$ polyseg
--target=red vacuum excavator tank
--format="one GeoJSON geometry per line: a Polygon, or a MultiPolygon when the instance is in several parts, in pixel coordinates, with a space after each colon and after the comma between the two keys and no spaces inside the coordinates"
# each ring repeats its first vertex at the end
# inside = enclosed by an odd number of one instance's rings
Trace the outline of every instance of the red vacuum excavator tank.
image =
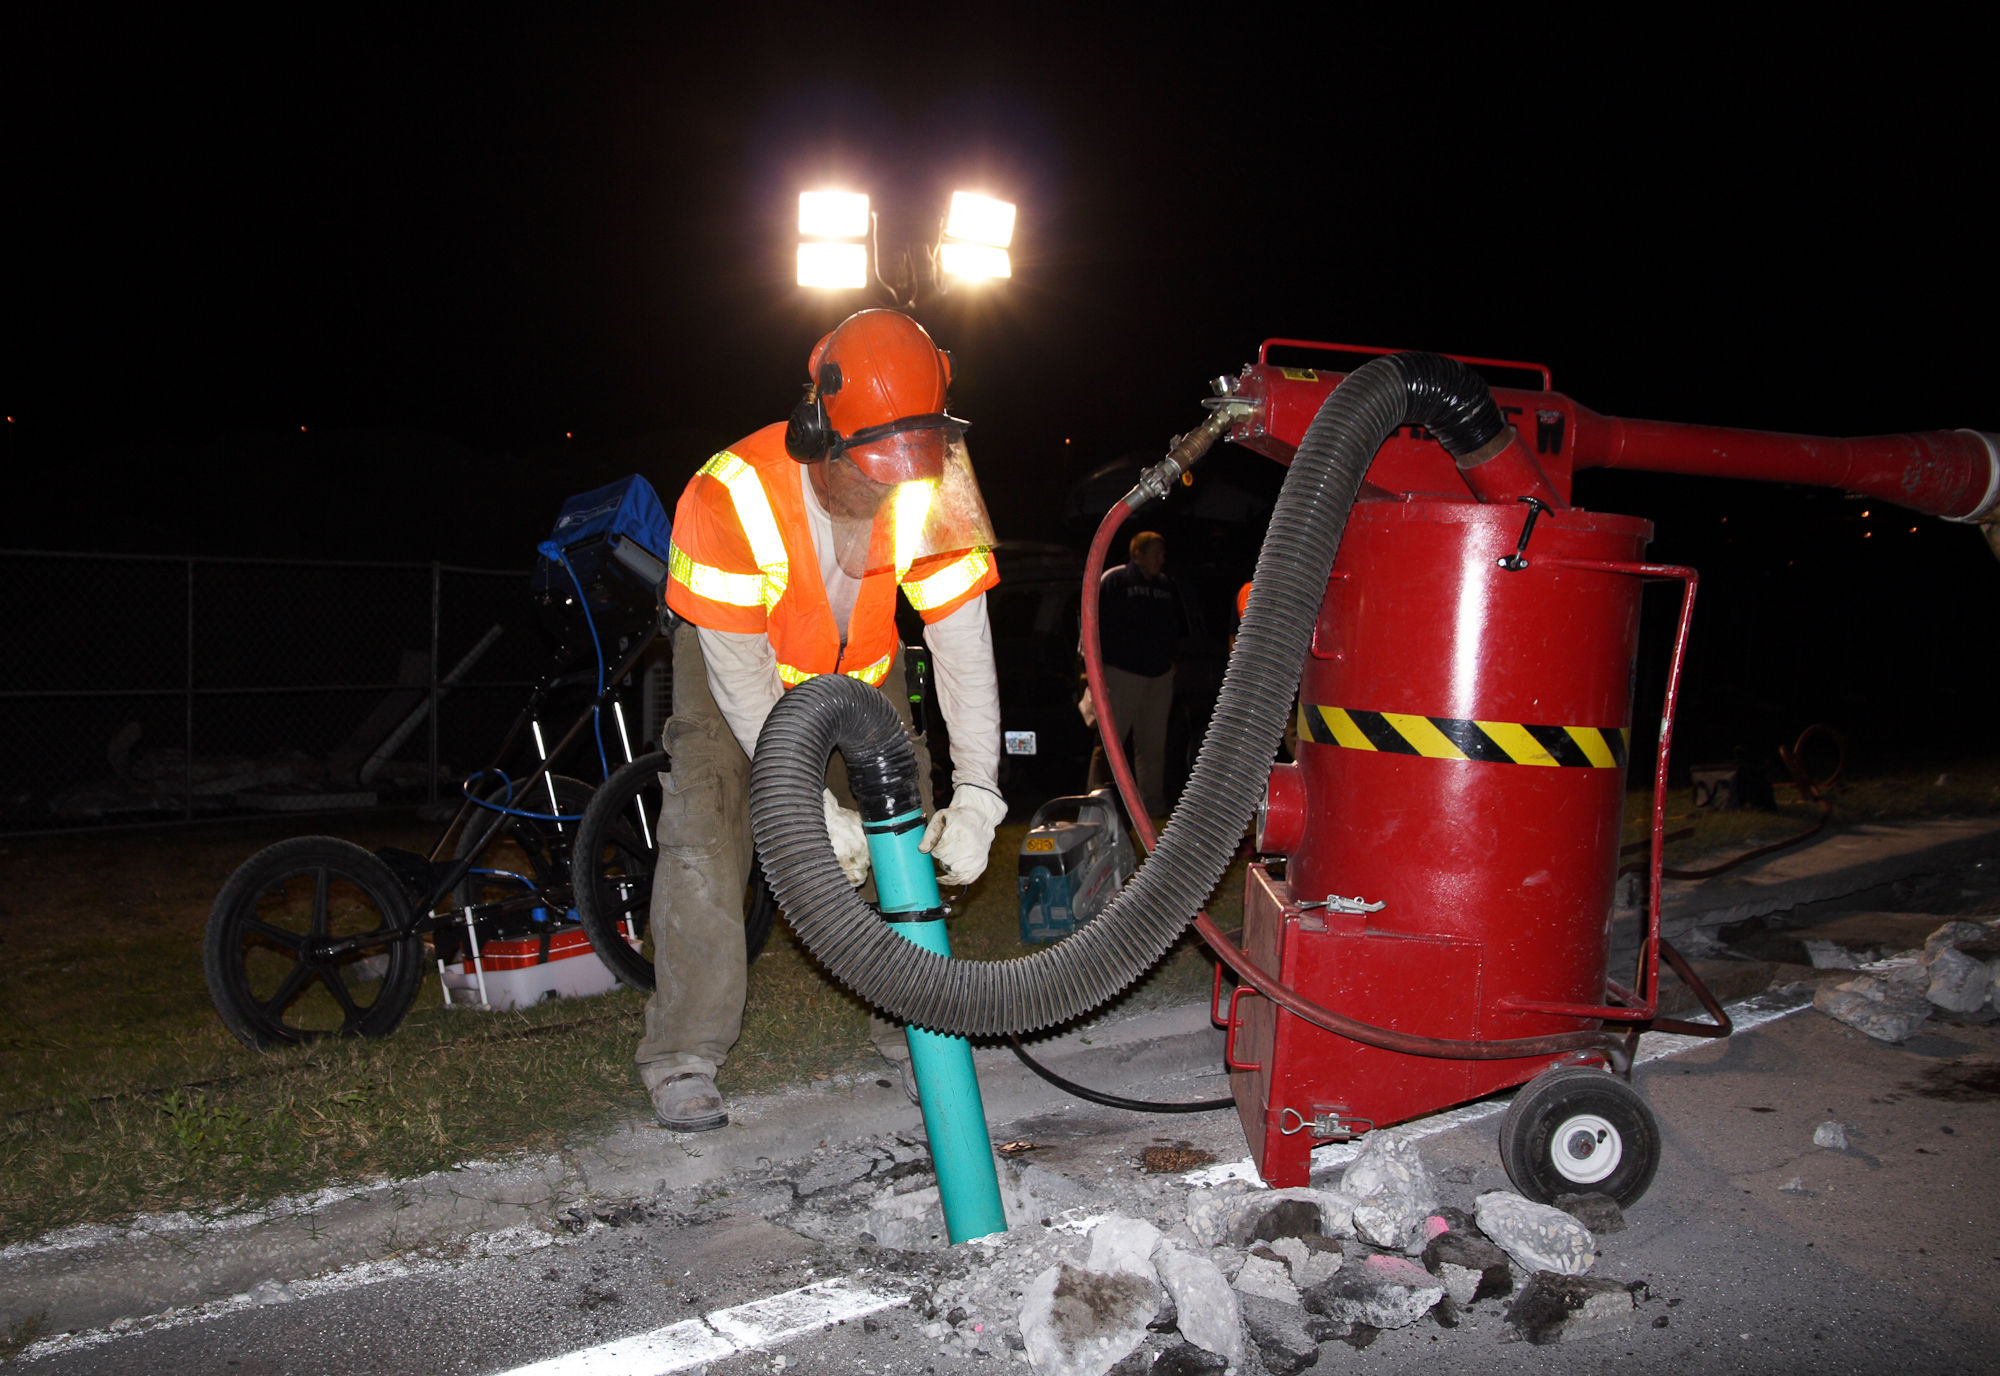
{"type": "MultiPolygon", "coordinates": [[[[1252,866],[1242,942],[1250,959],[1313,1003],[1373,1026],[1433,1038],[1488,1042],[1650,1023],[1657,984],[1657,920],[1624,940],[1640,950],[1630,989],[1606,977],[1630,752],[1641,588],[1649,577],[1684,580],[1683,639],[1693,595],[1693,571],[1643,564],[1651,523],[1568,507],[1571,469],[1599,464],[1825,483],[1961,519],[1993,508],[2000,469],[1992,443],[1971,431],[1848,442],[1611,420],[1550,391],[1545,368],[1466,359],[1540,374],[1540,390],[1493,390],[1516,435],[1500,454],[1464,473],[1426,433],[1406,426],[1381,448],[1355,505],[1324,597],[1299,688],[1297,764],[1276,769],[1260,826],[1259,851],[1285,856],[1284,878],[1252,866]]],[[[1273,1185],[1306,1184],[1311,1146],[1478,1098],[1566,1062],[1601,1064],[1603,1053],[1461,1060],[1383,1050],[1325,1031],[1243,987],[1216,1013],[1228,1028],[1235,1097],[1262,1176],[1273,1185]]],[[[1637,1197],[1653,1174],[1643,1131],[1618,1116],[1616,1100],[1568,1105],[1536,1140],[1541,1163],[1508,1161],[1517,1182],[1637,1197]]],[[[1262,350],[1235,393],[1259,408],[1231,437],[1285,463],[1340,374],[1267,365],[1262,350]]]]}

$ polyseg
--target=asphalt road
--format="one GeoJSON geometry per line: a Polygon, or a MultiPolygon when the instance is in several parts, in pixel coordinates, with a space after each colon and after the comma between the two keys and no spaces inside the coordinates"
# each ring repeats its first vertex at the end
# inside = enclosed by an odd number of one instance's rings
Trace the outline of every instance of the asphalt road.
{"type": "MultiPolygon", "coordinates": [[[[1872,1042],[1808,1010],[1635,1072],[1665,1129],[1666,1153],[1654,1189],[1628,1213],[1628,1229],[1602,1238],[1597,1274],[1648,1282],[1651,1295],[1630,1332],[1545,1348],[1512,1341],[1493,1301],[1454,1331],[1424,1320],[1358,1351],[1337,1342],[1322,1347],[1319,1370],[1437,1373],[1655,1371],[1943,1373],[2000,1371],[2000,1028],[1936,1025],[1899,1049],[1872,1042]],[[1814,1128],[1829,1119],[1851,1125],[1847,1152],[1813,1146],[1814,1128]]],[[[857,1271],[871,1258],[820,1244],[734,1209],[722,1198],[499,1256],[430,1259],[402,1274],[152,1331],[136,1331],[27,1361],[37,1376],[157,1373],[497,1373],[857,1271]]],[[[948,1358],[922,1336],[923,1317],[905,1305],[714,1362],[712,1376],[775,1368],[830,1372],[968,1372],[1016,1365],[1007,1356],[948,1358]]],[[[1243,1149],[1231,1114],[1167,1121],[1092,1109],[1038,1129],[1052,1143],[1045,1164],[1079,1179],[1131,1168],[1138,1147],[1168,1132],[1240,1157],[1243,1149]]],[[[1505,1184],[1491,1118],[1425,1139],[1423,1152],[1454,1204],[1505,1184]]],[[[925,1276],[876,1271],[867,1285],[914,1288],[925,1276]]],[[[641,1369],[593,1362],[602,1373],[641,1369]]]]}

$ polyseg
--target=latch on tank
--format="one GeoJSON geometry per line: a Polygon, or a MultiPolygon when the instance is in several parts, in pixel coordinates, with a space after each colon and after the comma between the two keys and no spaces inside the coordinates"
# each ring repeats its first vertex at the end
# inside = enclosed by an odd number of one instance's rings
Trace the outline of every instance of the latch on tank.
{"type": "Polygon", "coordinates": [[[1309,1120],[1297,1110],[1289,1107],[1281,1109],[1279,1128],[1282,1135],[1291,1136],[1310,1127],[1311,1137],[1317,1141],[1345,1142],[1373,1129],[1375,1125],[1373,1120],[1351,1114],[1342,1106],[1315,1105],[1313,1117],[1309,1120]]]}

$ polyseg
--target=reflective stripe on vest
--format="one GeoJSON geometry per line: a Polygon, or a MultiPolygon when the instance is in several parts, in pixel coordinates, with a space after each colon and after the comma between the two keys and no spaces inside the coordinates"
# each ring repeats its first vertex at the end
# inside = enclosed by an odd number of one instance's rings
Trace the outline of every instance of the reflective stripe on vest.
{"type": "Polygon", "coordinates": [[[712,457],[698,472],[722,483],[729,493],[740,526],[749,543],[761,577],[760,597],[750,602],[735,602],[734,605],[762,605],[768,612],[783,595],[788,582],[789,562],[779,527],[757,471],[738,456],[726,450],[712,457]]]}
{"type": "Polygon", "coordinates": [[[986,575],[991,563],[988,549],[981,547],[970,551],[963,557],[921,579],[901,582],[902,589],[911,606],[920,612],[946,604],[970,590],[986,575]]]}
{"type": "Polygon", "coordinates": [[[676,545],[669,544],[669,577],[696,595],[711,601],[742,607],[756,607],[762,605],[764,578],[757,574],[740,574],[696,562],[676,545]]]}
{"type": "MultiPolygon", "coordinates": [[[[891,651],[869,665],[861,668],[843,671],[846,676],[855,678],[871,686],[879,686],[886,678],[893,664],[895,651],[891,651]]],[[[780,662],[777,667],[781,679],[789,686],[796,686],[818,675],[799,669],[791,665],[780,662]]]]}

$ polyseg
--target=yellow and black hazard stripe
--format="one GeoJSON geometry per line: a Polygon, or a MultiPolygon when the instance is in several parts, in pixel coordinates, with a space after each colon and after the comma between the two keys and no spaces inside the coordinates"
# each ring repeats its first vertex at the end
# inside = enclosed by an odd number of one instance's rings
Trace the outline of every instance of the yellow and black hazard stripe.
{"type": "Polygon", "coordinates": [[[1324,745],[1432,758],[1551,767],[1620,768],[1628,762],[1630,728],[1543,725],[1433,717],[1411,714],[1367,711],[1301,703],[1299,710],[1299,735],[1304,739],[1324,745]]]}

